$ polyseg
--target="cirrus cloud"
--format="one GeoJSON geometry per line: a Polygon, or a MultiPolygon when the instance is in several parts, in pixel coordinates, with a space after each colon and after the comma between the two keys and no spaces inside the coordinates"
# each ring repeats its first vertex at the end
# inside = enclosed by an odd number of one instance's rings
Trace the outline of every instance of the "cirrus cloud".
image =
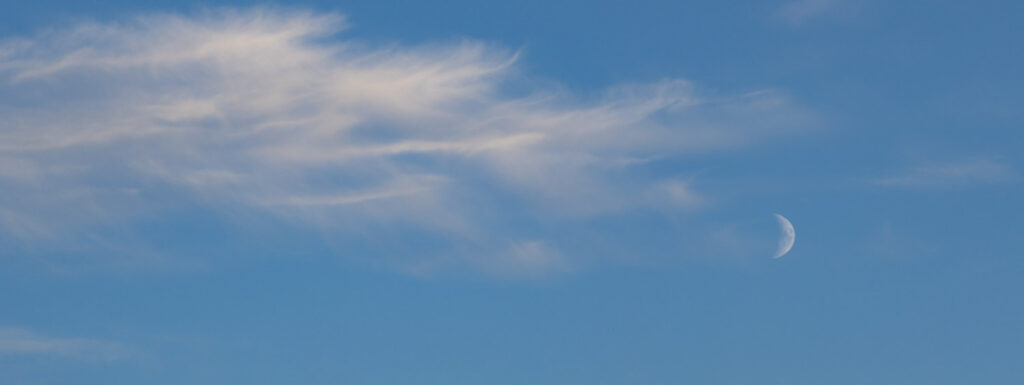
{"type": "Polygon", "coordinates": [[[112,362],[126,359],[138,355],[135,350],[119,343],[102,340],[86,338],[61,338],[42,335],[31,330],[9,327],[0,327],[0,356],[6,355],[13,356],[46,356],[67,358],[92,362],[112,362]]]}
{"type": "Polygon", "coordinates": [[[30,243],[81,232],[94,223],[124,223],[162,209],[171,199],[202,204],[206,209],[257,212],[340,238],[375,229],[400,229],[440,240],[414,258],[383,247],[384,263],[406,266],[466,265],[492,271],[509,265],[513,271],[565,270],[574,257],[542,232],[522,230],[641,210],[687,210],[710,201],[677,172],[634,172],[656,160],[733,149],[796,131],[809,117],[777,90],[761,90],[730,96],[704,94],[686,80],[668,79],[650,84],[620,84],[595,97],[546,88],[511,93],[519,78],[516,52],[472,40],[414,46],[375,46],[344,38],[344,16],[260,8],[210,12],[204,15],[148,15],[119,23],[87,24],[4,41],[0,47],[0,144],[0,230],[11,242],[30,243]]]}
{"type": "Polygon", "coordinates": [[[898,174],[872,180],[874,184],[884,186],[910,188],[938,188],[960,186],[971,186],[1012,181],[1018,178],[1015,171],[1010,165],[996,160],[984,158],[976,158],[951,162],[936,162],[929,164],[921,165],[898,174]]]}

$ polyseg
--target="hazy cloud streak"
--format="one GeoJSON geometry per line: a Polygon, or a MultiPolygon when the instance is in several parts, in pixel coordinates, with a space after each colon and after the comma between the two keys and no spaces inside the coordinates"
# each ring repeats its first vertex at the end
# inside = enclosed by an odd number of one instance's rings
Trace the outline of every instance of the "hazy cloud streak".
{"type": "Polygon", "coordinates": [[[133,349],[119,343],[101,340],[84,338],[59,338],[46,336],[24,329],[5,327],[0,327],[0,355],[32,355],[49,356],[74,359],[93,362],[108,362],[126,359],[135,355],[133,349]]]}
{"type": "Polygon", "coordinates": [[[158,209],[168,196],[218,207],[259,211],[340,234],[368,223],[399,225],[491,250],[496,245],[519,245],[494,255],[520,255],[531,266],[563,266],[564,254],[543,240],[495,231],[503,217],[480,213],[536,209],[535,221],[575,218],[647,208],[674,209],[692,207],[707,201],[687,181],[669,176],[636,177],[629,171],[655,159],[733,148],[794,131],[808,119],[779,92],[764,90],[736,96],[702,96],[684,80],[666,80],[652,84],[615,86],[597,98],[583,98],[550,88],[512,94],[506,90],[515,78],[517,53],[471,41],[413,47],[394,45],[375,47],[340,38],[344,17],[258,8],[214,12],[201,16],[157,15],[112,24],[89,24],[6,41],[0,46],[0,113],[6,118],[0,124],[0,231],[23,241],[78,231],[89,223],[126,221],[139,214],[158,209]],[[536,262],[556,255],[559,261],[536,262]]]}
{"type": "Polygon", "coordinates": [[[841,0],[791,0],[784,4],[775,14],[776,18],[792,25],[798,25],[810,20],[824,15],[834,11],[841,6],[841,0]]]}
{"type": "Polygon", "coordinates": [[[873,184],[895,187],[922,188],[935,188],[995,183],[1009,181],[1017,178],[1017,174],[1011,166],[997,161],[986,159],[973,159],[956,162],[937,163],[919,166],[909,169],[899,174],[873,180],[873,184]]]}

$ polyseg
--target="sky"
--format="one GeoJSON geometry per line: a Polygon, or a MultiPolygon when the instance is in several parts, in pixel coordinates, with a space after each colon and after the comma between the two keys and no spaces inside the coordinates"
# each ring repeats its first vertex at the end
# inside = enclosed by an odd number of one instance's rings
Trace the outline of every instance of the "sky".
{"type": "Polygon", "coordinates": [[[1024,228],[1024,100],[1022,2],[880,1],[873,0],[408,2],[85,1],[3,1],[0,16],[0,384],[646,384],[799,385],[1024,383],[1024,249],[1019,229],[1024,228]],[[774,213],[791,220],[797,238],[790,252],[773,259],[786,235],[774,213]]]}

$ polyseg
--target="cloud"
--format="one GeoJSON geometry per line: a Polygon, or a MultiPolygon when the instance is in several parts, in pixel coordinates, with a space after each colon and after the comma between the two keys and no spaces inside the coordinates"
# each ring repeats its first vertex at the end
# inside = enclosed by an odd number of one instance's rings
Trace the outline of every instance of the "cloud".
{"type": "Polygon", "coordinates": [[[905,171],[899,174],[873,180],[872,183],[883,186],[917,188],[934,188],[977,185],[1004,182],[1010,181],[1017,178],[1017,174],[1011,166],[994,160],[986,159],[972,159],[963,161],[939,163],[918,166],[905,171]]]}
{"type": "Polygon", "coordinates": [[[46,356],[72,359],[93,362],[109,362],[118,361],[130,358],[135,355],[134,350],[122,344],[108,341],[84,338],[58,338],[41,335],[29,330],[7,327],[0,327],[0,356],[46,356]]]}
{"type": "Polygon", "coordinates": [[[863,247],[866,254],[893,261],[911,261],[942,252],[942,247],[932,242],[927,242],[919,235],[906,228],[900,226],[889,221],[883,221],[868,237],[863,247]]]}
{"type": "Polygon", "coordinates": [[[836,11],[843,5],[841,0],[791,0],[786,3],[780,8],[776,12],[774,16],[777,19],[792,25],[798,25],[815,18],[823,16],[836,11]]]}
{"type": "MultiPolygon", "coordinates": [[[[0,234],[19,242],[67,237],[101,225],[118,225],[159,211],[171,216],[175,207],[192,204],[211,212],[253,212],[326,233],[328,237],[357,242],[368,234],[414,232],[437,240],[433,249],[414,254],[435,256],[476,245],[463,253],[540,266],[562,266],[555,257],[528,257],[563,255],[557,242],[523,229],[641,210],[683,211],[709,202],[680,169],[661,173],[651,162],[734,149],[797,132],[810,118],[781,92],[763,89],[737,95],[703,94],[688,80],[668,79],[649,84],[619,84],[598,95],[574,95],[557,88],[535,88],[522,92],[517,52],[470,40],[412,46],[367,44],[344,37],[344,16],[264,8],[216,11],[201,15],[149,15],[117,23],[85,24],[0,42],[0,159],[0,234]],[[495,251],[517,243],[509,253],[495,251]]],[[[402,252],[382,247],[375,254],[393,256],[402,252]]],[[[522,266],[505,262],[477,266],[522,266]]]]}

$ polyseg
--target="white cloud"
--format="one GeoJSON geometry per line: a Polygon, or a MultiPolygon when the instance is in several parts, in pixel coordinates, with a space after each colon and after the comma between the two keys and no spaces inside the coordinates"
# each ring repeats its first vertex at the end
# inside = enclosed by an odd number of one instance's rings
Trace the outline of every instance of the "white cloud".
{"type": "Polygon", "coordinates": [[[133,349],[119,343],[101,340],[84,338],[59,338],[41,335],[32,331],[18,328],[0,327],[0,355],[34,355],[67,358],[92,362],[107,362],[123,360],[133,357],[135,353],[133,349]]]}
{"type": "Polygon", "coordinates": [[[897,187],[932,188],[942,187],[965,186],[1004,182],[1012,180],[1017,178],[1017,174],[1011,166],[991,159],[971,159],[962,161],[927,164],[915,167],[898,174],[873,180],[874,184],[897,187]]]}
{"type": "MultiPolygon", "coordinates": [[[[167,199],[201,202],[207,206],[263,212],[337,234],[375,224],[393,224],[444,236],[451,242],[470,240],[485,249],[528,237],[498,233],[503,211],[533,210],[535,221],[593,216],[645,208],[672,210],[708,201],[686,181],[675,177],[641,176],[631,171],[654,159],[726,150],[795,131],[808,117],[777,91],[763,90],[735,96],[703,95],[683,79],[615,86],[596,99],[543,88],[514,96],[504,90],[515,79],[517,53],[471,40],[414,47],[395,45],[376,47],[339,37],[345,21],[339,16],[261,8],[213,12],[202,16],[156,15],[116,24],[87,24],[19,39],[9,39],[0,44],[0,113],[0,185],[0,232],[15,233],[22,239],[44,234],[72,233],[97,222],[118,223],[160,208],[167,199]]],[[[541,240],[524,243],[517,255],[557,255],[559,246],[541,240]]]]}

